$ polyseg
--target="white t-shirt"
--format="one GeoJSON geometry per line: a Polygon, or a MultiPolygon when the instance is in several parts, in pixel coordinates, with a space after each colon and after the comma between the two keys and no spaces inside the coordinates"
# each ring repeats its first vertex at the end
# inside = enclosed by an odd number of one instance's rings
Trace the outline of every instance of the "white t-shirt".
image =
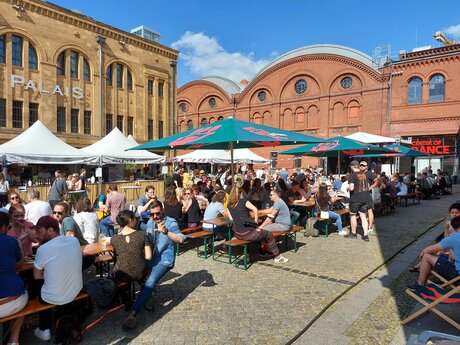
{"type": "Polygon", "coordinates": [[[43,216],[51,215],[52,212],[50,204],[44,201],[38,200],[36,200],[29,203],[25,206],[25,219],[35,224],[37,223],[38,219],[42,217],[43,216]]]}
{"type": "Polygon", "coordinates": [[[81,212],[76,214],[75,214],[73,218],[78,225],[83,235],[84,239],[90,242],[90,243],[97,242],[99,237],[100,229],[99,220],[95,212],[81,212]]]}
{"type": "Polygon", "coordinates": [[[34,267],[40,270],[44,270],[44,284],[41,290],[41,295],[43,300],[50,304],[63,305],[72,302],[81,290],[83,285],[82,270],[82,251],[77,238],[69,236],[58,236],[37,248],[34,267]]]}

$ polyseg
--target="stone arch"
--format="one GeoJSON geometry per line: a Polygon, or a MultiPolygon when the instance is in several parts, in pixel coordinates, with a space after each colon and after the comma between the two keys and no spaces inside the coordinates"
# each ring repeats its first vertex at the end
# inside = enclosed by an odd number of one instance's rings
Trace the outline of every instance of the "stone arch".
{"type": "Polygon", "coordinates": [[[12,34],[16,34],[20,35],[24,37],[30,42],[32,42],[38,56],[38,62],[49,62],[49,57],[46,51],[40,43],[40,41],[33,35],[31,33],[19,28],[15,28],[13,29],[10,27],[6,27],[2,29],[0,29],[0,37],[1,35],[12,34]]]}
{"type": "Polygon", "coordinates": [[[331,110],[332,108],[331,115],[331,125],[334,126],[341,126],[346,125],[347,121],[347,117],[345,104],[341,101],[337,101],[332,105],[331,110]]]}
{"type": "Polygon", "coordinates": [[[347,107],[347,124],[350,125],[359,125],[361,116],[361,106],[360,102],[356,99],[353,99],[348,102],[347,107]]]}
{"type": "Polygon", "coordinates": [[[320,127],[320,123],[319,108],[315,105],[310,105],[307,109],[307,128],[318,128],[320,127]]]}

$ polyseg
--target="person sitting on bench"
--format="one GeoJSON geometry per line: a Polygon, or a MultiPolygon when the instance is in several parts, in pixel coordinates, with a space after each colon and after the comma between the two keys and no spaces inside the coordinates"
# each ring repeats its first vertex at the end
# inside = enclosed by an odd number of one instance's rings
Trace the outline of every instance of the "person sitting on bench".
{"type": "Polygon", "coordinates": [[[267,216],[263,223],[258,228],[265,230],[272,232],[283,231],[289,231],[291,226],[290,212],[288,207],[281,197],[281,192],[279,189],[275,189],[270,192],[270,197],[273,202],[273,206],[265,212],[268,212],[267,216]]]}
{"type": "MultiPolygon", "coordinates": [[[[16,273],[16,267],[17,263],[22,261],[22,253],[18,242],[15,238],[5,235],[9,224],[9,215],[0,211],[0,318],[12,315],[20,311],[27,305],[28,299],[28,294],[23,281],[16,273]]],[[[14,320],[11,327],[11,330],[7,345],[15,345],[19,344],[19,334],[25,317],[21,317],[14,320]]]]}

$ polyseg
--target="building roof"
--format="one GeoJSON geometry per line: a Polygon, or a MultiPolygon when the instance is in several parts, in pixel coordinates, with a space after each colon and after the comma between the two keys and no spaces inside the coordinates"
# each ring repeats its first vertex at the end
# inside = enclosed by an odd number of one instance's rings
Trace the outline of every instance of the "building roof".
{"type": "Polygon", "coordinates": [[[216,76],[208,76],[203,78],[201,79],[203,80],[208,81],[213,83],[217,85],[230,95],[234,94],[239,93],[244,89],[244,85],[239,85],[233,81],[224,77],[216,76]]]}
{"type": "Polygon", "coordinates": [[[376,63],[372,59],[370,56],[359,51],[348,47],[338,45],[328,44],[322,44],[318,45],[312,45],[296,49],[286,53],[275,59],[263,68],[258,72],[254,79],[270,68],[284,61],[301,56],[306,55],[322,54],[339,55],[347,57],[358,61],[377,71],[378,71],[378,67],[376,63]]]}

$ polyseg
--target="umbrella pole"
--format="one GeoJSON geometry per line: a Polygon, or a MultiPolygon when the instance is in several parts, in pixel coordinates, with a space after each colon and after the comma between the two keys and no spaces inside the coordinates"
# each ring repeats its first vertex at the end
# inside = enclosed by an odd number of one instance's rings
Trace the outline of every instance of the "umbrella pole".
{"type": "Polygon", "coordinates": [[[230,142],[229,145],[230,154],[231,158],[231,169],[232,185],[232,189],[234,185],[234,154],[233,149],[234,145],[233,142],[230,142]]]}
{"type": "Polygon", "coordinates": [[[338,174],[340,177],[340,171],[341,173],[340,167],[341,163],[340,150],[338,152],[338,161],[337,166],[338,174]]]}

